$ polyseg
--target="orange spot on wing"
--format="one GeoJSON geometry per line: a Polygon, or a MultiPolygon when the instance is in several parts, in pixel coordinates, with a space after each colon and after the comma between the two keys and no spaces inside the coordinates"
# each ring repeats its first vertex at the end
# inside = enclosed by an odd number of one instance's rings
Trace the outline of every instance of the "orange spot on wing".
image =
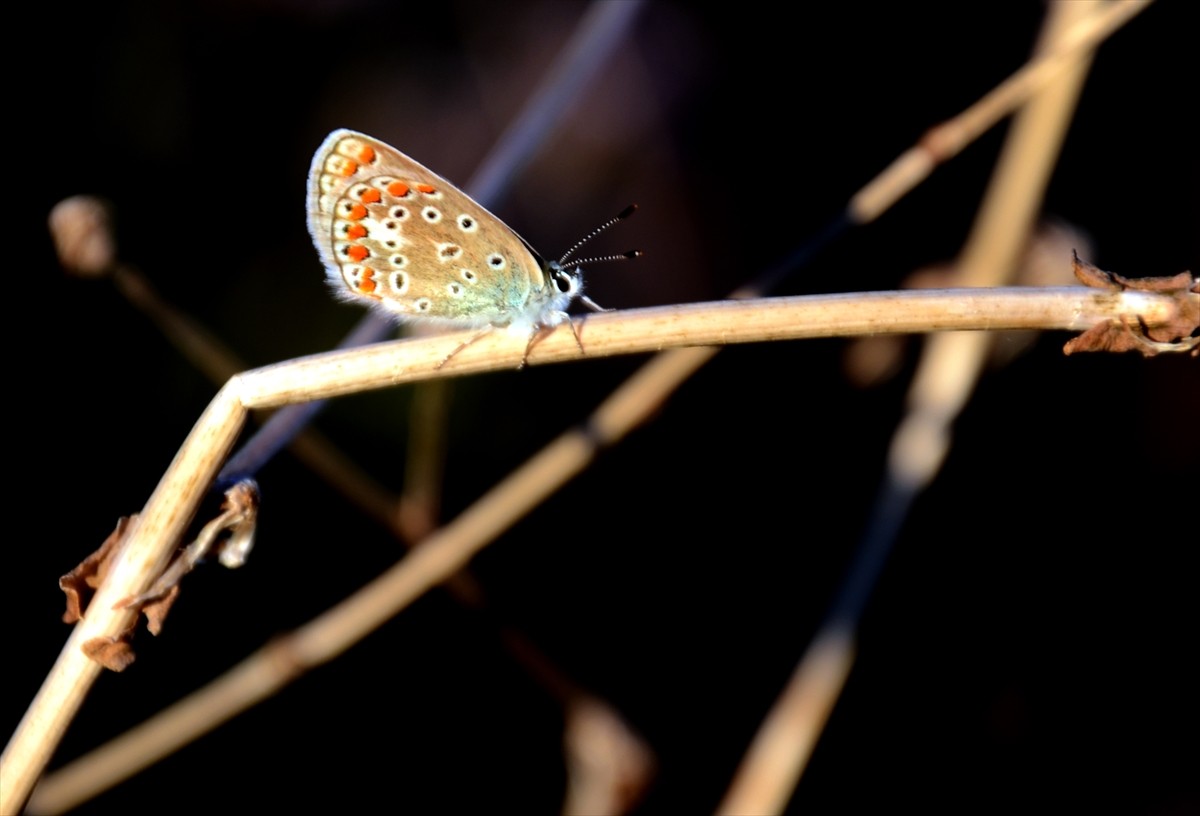
{"type": "Polygon", "coordinates": [[[360,220],[367,215],[367,210],[362,204],[355,204],[350,211],[348,215],[348,219],[355,221],[360,220]]]}
{"type": "Polygon", "coordinates": [[[416,188],[419,192],[428,194],[436,192],[436,188],[430,185],[426,184],[417,184],[416,188]]]}
{"type": "Polygon", "coordinates": [[[347,255],[356,262],[360,262],[369,255],[369,251],[365,246],[359,245],[352,245],[347,250],[347,255]]]}
{"type": "Polygon", "coordinates": [[[375,151],[368,145],[363,145],[358,157],[360,162],[365,164],[372,163],[375,158],[375,151]]]}
{"type": "Polygon", "coordinates": [[[367,294],[372,294],[378,286],[372,277],[373,273],[374,272],[366,274],[363,279],[359,284],[359,290],[367,294]]]}
{"type": "Polygon", "coordinates": [[[358,170],[358,165],[354,161],[346,160],[338,170],[343,176],[348,177],[354,174],[358,170]]]}
{"type": "Polygon", "coordinates": [[[409,187],[405,183],[398,181],[394,181],[388,185],[387,190],[390,195],[397,197],[404,197],[408,195],[409,191],[409,187]]]}
{"type": "Polygon", "coordinates": [[[376,203],[381,200],[381,194],[379,190],[371,188],[364,192],[361,197],[361,201],[365,204],[376,203]]]}
{"type": "Polygon", "coordinates": [[[360,224],[353,224],[347,228],[346,233],[347,237],[351,239],[357,239],[366,237],[367,231],[365,227],[360,224]]]}

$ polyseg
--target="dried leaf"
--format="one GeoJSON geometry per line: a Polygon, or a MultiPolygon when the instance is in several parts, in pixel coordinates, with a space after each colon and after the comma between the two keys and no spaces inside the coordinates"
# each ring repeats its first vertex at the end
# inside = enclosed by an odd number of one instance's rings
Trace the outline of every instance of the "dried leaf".
{"type": "Polygon", "coordinates": [[[244,479],[226,490],[226,499],[222,506],[222,513],[204,526],[195,540],[181,551],[147,591],[141,594],[123,599],[116,608],[140,607],[151,617],[149,610],[154,604],[162,604],[162,609],[155,612],[159,626],[177,595],[180,582],[210,551],[217,550],[223,565],[232,568],[241,566],[252,546],[259,501],[257,485],[253,480],[244,479]],[[225,532],[229,533],[228,540],[218,538],[225,532]]]}
{"type": "Polygon", "coordinates": [[[1092,327],[1082,334],[1068,341],[1064,347],[1064,354],[1069,355],[1080,352],[1121,352],[1142,350],[1142,346],[1145,342],[1144,338],[1139,337],[1122,322],[1114,320],[1107,320],[1092,327]]]}
{"type": "Polygon", "coordinates": [[[1118,290],[1122,287],[1114,280],[1112,273],[1107,272],[1081,259],[1078,254],[1073,252],[1073,271],[1076,278],[1087,287],[1118,290]]]}
{"type": "Polygon", "coordinates": [[[132,521],[136,516],[120,518],[114,530],[98,549],[87,557],[74,569],[59,579],[59,585],[66,595],[66,611],[63,616],[64,623],[71,624],[83,619],[89,601],[95,590],[102,583],[132,521]]]}
{"type": "MultiPolygon", "coordinates": [[[[257,484],[247,479],[236,484],[227,491],[221,514],[205,526],[196,540],[179,554],[146,593],[121,600],[114,608],[136,607],[146,618],[148,630],[156,636],[161,632],[165,619],[180,593],[179,582],[204,555],[215,548],[220,554],[222,563],[229,567],[241,566],[252,546],[259,499],[257,484]],[[217,540],[225,532],[229,533],[227,539],[217,540]]],[[[94,592],[104,581],[135,516],[120,519],[115,529],[100,547],[70,572],[60,578],[59,583],[66,596],[66,611],[62,619],[69,624],[82,620],[94,592]]],[[[135,630],[132,626],[119,637],[97,637],[86,642],[82,648],[85,654],[110,670],[122,671],[136,659],[129,642],[135,630]]]]}
{"type": "MultiPolygon", "coordinates": [[[[60,578],[59,585],[66,595],[67,608],[63,618],[65,623],[72,624],[82,620],[95,590],[103,583],[135,516],[120,518],[115,529],[98,549],[90,555],[73,570],[60,578]]],[[[81,647],[84,654],[112,671],[122,671],[134,662],[136,656],[129,643],[135,628],[131,625],[121,636],[103,636],[90,639],[81,647]]]]}
{"type": "Polygon", "coordinates": [[[1191,295],[1200,292],[1200,279],[1194,278],[1189,271],[1168,277],[1129,278],[1102,270],[1082,260],[1075,253],[1073,267],[1076,278],[1087,286],[1115,291],[1136,290],[1168,295],[1176,302],[1176,312],[1173,320],[1163,325],[1150,326],[1125,319],[1107,321],[1093,327],[1064,346],[1064,354],[1089,351],[1123,352],[1137,351],[1148,357],[1164,352],[1190,351],[1193,357],[1200,353],[1200,302],[1191,295]]]}
{"type": "Polygon", "coordinates": [[[106,668],[116,672],[121,672],[135,661],[136,657],[127,641],[133,632],[130,631],[119,637],[97,637],[89,640],[83,644],[82,649],[85,655],[98,662],[106,668]]]}
{"type": "Polygon", "coordinates": [[[256,482],[251,479],[243,479],[227,490],[223,508],[226,512],[217,520],[230,532],[228,538],[217,547],[221,564],[228,568],[236,568],[242,566],[253,546],[260,496],[256,482]]]}
{"type": "Polygon", "coordinates": [[[141,610],[147,621],[147,629],[152,635],[156,636],[161,633],[163,622],[181,591],[179,586],[175,585],[162,597],[143,605],[141,610]]]}

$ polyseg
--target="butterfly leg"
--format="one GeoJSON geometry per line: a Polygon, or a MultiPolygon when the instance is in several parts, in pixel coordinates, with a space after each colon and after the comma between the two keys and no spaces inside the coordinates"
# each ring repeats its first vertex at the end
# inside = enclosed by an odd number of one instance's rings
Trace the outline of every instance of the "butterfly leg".
{"type": "MultiPolygon", "coordinates": [[[[521,363],[518,367],[518,371],[527,365],[528,355],[534,346],[542,339],[543,335],[549,335],[559,324],[553,323],[548,325],[542,324],[535,326],[530,335],[521,363]]],[[[565,322],[570,328],[581,354],[586,354],[584,347],[575,324],[565,312],[552,313],[561,317],[561,322],[565,322]]]]}
{"type": "Polygon", "coordinates": [[[581,302],[594,312],[602,313],[615,311],[615,309],[603,307],[598,304],[590,298],[585,295],[580,295],[579,298],[581,302]]]}
{"type": "Polygon", "coordinates": [[[573,321],[567,315],[565,322],[571,330],[580,353],[586,355],[586,353],[577,329],[573,321]]]}
{"type": "Polygon", "coordinates": [[[464,349],[477,341],[491,332],[495,329],[495,325],[488,325],[480,330],[458,346],[439,362],[434,370],[440,370],[443,366],[464,349]]]}
{"type": "Polygon", "coordinates": [[[526,367],[529,353],[542,336],[543,334],[554,329],[541,325],[535,325],[531,332],[521,361],[518,367],[518,371],[526,367]]]}

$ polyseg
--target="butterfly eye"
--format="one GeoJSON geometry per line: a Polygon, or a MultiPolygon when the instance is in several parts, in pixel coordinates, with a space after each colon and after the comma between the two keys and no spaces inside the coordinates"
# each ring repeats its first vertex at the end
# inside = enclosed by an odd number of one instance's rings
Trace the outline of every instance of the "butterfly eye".
{"type": "Polygon", "coordinates": [[[574,284],[574,280],[570,274],[562,270],[558,270],[553,273],[552,277],[556,288],[562,293],[566,294],[572,291],[574,284]]]}

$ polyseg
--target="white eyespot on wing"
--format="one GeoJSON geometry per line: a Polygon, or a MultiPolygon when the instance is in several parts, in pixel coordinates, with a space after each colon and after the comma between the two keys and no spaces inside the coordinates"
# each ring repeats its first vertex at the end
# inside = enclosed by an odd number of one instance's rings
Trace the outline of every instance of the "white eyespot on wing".
{"type": "Polygon", "coordinates": [[[397,270],[388,274],[387,281],[391,293],[396,296],[404,296],[408,291],[410,283],[410,277],[405,271],[397,270]]]}
{"type": "Polygon", "coordinates": [[[422,209],[421,214],[423,219],[430,224],[437,224],[442,220],[443,216],[442,212],[438,208],[431,206],[427,206],[422,209]]]}
{"type": "Polygon", "coordinates": [[[380,295],[376,294],[377,285],[374,279],[375,271],[361,264],[345,263],[340,268],[344,286],[335,287],[342,298],[350,300],[363,296],[378,300],[380,295]]]}
{"type": "Polygon", "coordinates": [[[457,219],[457,223],[459,227],[463,232],[472,233],[478,231],[479,226],[477,219],[470,215],[465,213],[459,215],[457,219]]]}
{"type": "Polygon", "coordinates": [[[405,219],[397,219],[390,216],[369,224],[371,237],[388,248],[395,248],[404,246],[410,243],[410,240],[404,237],[403,223],[405,219]]]}
{"type": "Polygon", "coordinates": [[[461,257],[464,251],[461,245],[448,242],[435,245],[438,259],[444,263],[454,261],[461,257]]]}
{"type": "Polygon", "coordinates": [[[356,288],[361,279],[366,268],[361,265],[355,264],[343,264],[341,268],[342,273],[347,283],[356,288]]]}

